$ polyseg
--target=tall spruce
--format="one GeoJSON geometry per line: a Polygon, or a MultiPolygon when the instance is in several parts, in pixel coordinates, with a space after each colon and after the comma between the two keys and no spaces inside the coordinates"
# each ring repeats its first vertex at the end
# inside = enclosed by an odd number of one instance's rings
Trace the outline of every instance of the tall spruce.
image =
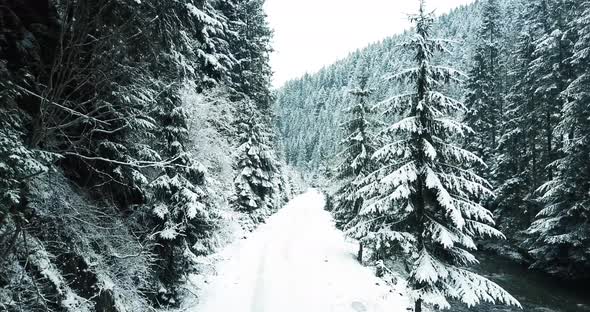
{"type": "Polygon", "coordinates": [[[533,266],[568,279],[584,279],[589,277],[590,252],[587,247],[590,243],[590,162],[590,105],[590,77],[588,73],[590,69],[590,22],[588,18],[590,11],[590,3],[586,1],[582,3],[579,9],[580,14],[574,15],[569,25],[575,30],[575,35],[579,37],[573,48],[573,54],[567,61],[567,65],[574,69],[575,78],[560,95],[565,101],[556,131],[563,140],[559,158],[550,165],[554,173],[553,177],[538,189],[542,195],[541,200],[546,204],[528,230],[530,235],[531,253],[536,261],[533,266]]]}
{"type": "MultiPolygon", "coordinates": [[[[474,50],[473,63],[466,86],[466,95],[465,104],[468,109],[464,120],[465,124],[473,129],[476,133],[467,135],[467,148],[472,150],[488,164],[495,158],[500,129],[501,116],[503,109],[502,80],[501,48],[502,44],[501,39],[502,27],[500,23],[500,9],[496,0],[487,0],[483,5],[481,16],[481,25],[476,36],[481,38],[474,50]]],[[[483,170],[482,175],[490,178],[493,170],[483,170]]]]}
{"type": "Polygon", "coordinates": [[[354,98],[351,107],[347,108],[345,112],[350,116],[348,121],[343,123],[342,127],[345,131],[345,137],[341,142],[342,151],[338,156],[340,163],[336,169],[337,173],[336,177],[343,185],[335,192],[335,207],[334,211],[337,221],[341,224],[345,224],[351,221],[358,213],[363,203],[363,198],[358,192],[360,182],[371,172],[372,168],[371,156],[375,151],[375,139],[372,133],[374,129],[374,122],[371,117],[372,109],[368,101],[372,92],[368,85],[368,76],[365,74],[360,74],[357,88],[349,92],[354,98]]]}
{"type": "Polygon", "coordinates": [[[225,0],[224,11],[231,16],[235,16],[235,21],[229,26],[234,35],[230,37],[230,44],[236,63],[231,74],[232,80],[231,86],[237,95],[238,107],[236,116],[239,141],[236,159],[237,176],[234,182],[236,192],[234,202],[237,209],[262,214],[268,213],[270,209],[275,209],[279,202],[276,197],[276,190],[281,188],[280,165],[275,154],[272,150],[275,143],[274,138],[271,134],[272,116],[271,105],[273,101],[271,90],[271,80],[272,72],[269,62],[270,53],[272,49],[270,42],[272,35],[263,7],[265,0],[225,0]]]}
{"type": "Polygon", "coordinates": [[[150,114],[156,125],[150,132],[144,134],[158,153],[160,162],[151,173],[155,176],[149,186],[150,191],[146,207],[150,210],[148,223],[154,232],[152,236],[156,242],[157,266],[156,274],[161,284],[157,300],[159,304],[173,304],[178,302],[178,285],[185,274],[193,270],[196,256],[207,254],[212,248],[206,243],[216,227],[216,212],[210,207],[205,182],[205,168],[200,164],[198,159],[192,159],[188,153],[186,147],[190,139],[187,123],[188,117],[180,94],[182,87],[192,87],[199,91],[222,83],[232,64],[232,56],[224,40],[228,30],[227,21],[208,1],[196,0],[187,0],[156,6],[147,6],[155,16],[161,15],[149,29],[153,37],[158,39],[159,45],[155,56],[157,61],[151,62],[151,70],[158,73],[153,86],[158,92],[154,97],[155,102],[151,106],[150,114]]]}
{"type": "Polygon", "coordinates": [[[574,33],[570,31],[571,25],[567,20],[577,11],[573,8],[578,1],[567,0],[539,1],[538,8],[532,7],[531,14],[535,14],[534,20],[536,28],[537,37],[534,43],[533,59],[529,65],[528,74],[535,78],[531,88],[536,102],[535,109],[531,111],[539,128],[539,165],[540,169],[537,178],[545,181],[552,178],[553,173],[552,169],[546,167],[556,159],[560,143],[554,131],[559,120],[564,101],[562,93],[572,80],[572,70],[571,65],[567,60],[572,56],[573,38],[574,33]]]}
{"type": "Polygon", "coordinates": [[[270,42],[272,37],[272,33],[263,8],[264,0],[223,0],[222,5],[222,11],[235,18],[230,25],[231,34],[228,38],[232,54],[235,58],[236,63],[232,71],[232,87],[240,94],[253,100],[257,107],[269,113],[272,102],[272,96],[270,91],[272,72],[269,62],[270,53],[272,49],[270,42]]]}
{"type": "Polygon", "coordinates": [[[409,268],[408,284],[411,288],[416,312],[422,311],[422,305],[427,304],[439,308],[450,308],[447,298],[463,302],[470,306],[485,302],[493,302],[519,306],[518,301],[496,284],[465,268],[478,262],[470,251],[476,250],[475,239],[482,237],[502,238],[502,234],[493,227],[494,221],[491,213],[478,203],[478,199],[491,195],[490,185],[475,173],[473,167],[484,164],[479,157],[463,149],[453,142],[455,136],[472,132],[470,128],[456,121],[456,113],[465,110],[464,105],[438,91],[443,85],[458,81],[462,76],[459,72],[448,67],[436,65],[432,62],[435,53],[447,51],[445,47],[446,41],[429,37],[434,15],[425,11],[424,1],[420,1],[420,13],[410,18],[415,24],[415,35],[405,46],[413,50],[416,67],[404,70],[390,79],[409,83],[414,87],[408,93],[397,96],[389,101],[391,109],[399,112],[404,118],[385,129],[385,133],[391,141],[377,150],[373,158],[383,166],[365,179],[366,184],[360,191],[369,198],[350,233],[357,237],[363,237],[383,254],[404,254],[409,268]]]}
{"type": "Polygon", "coordinates": [[[503,112],[501,128],[501,134],[498,144],[497,177],[499,181],[496,190],[496,203],[500,209],[499,214],[531,215],[528,211],[529,207],[534,206],[530,203],[532,186],[531,176],[533,171],[529,164],[533,154],[531,146],[533,142],[527,129],[535,129],[531,117],[528,113],[533,106],[532,93],[525,87],[532,84],[532,77],[527,75],[528,65],[533,59],[532,53],[534,49],[532,27],[528,21],[528,8],[523,8],[524,4],[519,7],[518,27],[522,30],[517,39],[516,49],[507,78],[513,82],[506,95],[506,106],[503,112]]]}
{"type": "Polygon", "coordinates": [[[573,5],[575,1],[563,0],[561,1],[536,1],[523,3],[519,26],[522,30],[519,36],[515,56],[516,60],[510,70],[509,79],[514,82],[506,95],[507,104],[503,116],[502,134],[499,143],[498,165],[496,169],[498,182],[497,201],[500,217],[517,218],[518,224],[513,231],[525,230],[544,205],[539,199],[538,188],[554,177],[554,167],[549,165],[558,158],[561,139],[555,130],[560,119],[560,113],[564,103],[563,92],[572,79],[572,67],[567,61],[571,56],[575,37],[568,22],[568,16],[574,14],[573,5]]]}
{"type": "Polygon", "coordinates": [[[267,214],[273,207],[273,198],[278,181],[278,163],[275,155],[270,146],[270,135],[261,120],[260,115],[255,106],[250,102],[245,101],[239,106],[237,114],[237,127],[240,147],[237,148],[236,165],[237,176],[234,181],[235,189],[234,204],[237,210],[267,214]]]}
{"type": "Polygon", "coordinates": [[[188,139],[187,119],[186,112],[182,109],[177,89],[172,89],[162,95],[155,115],[156,119],[162,126],[157,134],[161,141],[160,146],[161,154],[170,160],[162,166],[157,178],[149,184],[154,196],[148,201],[153,215],[152,222],[155,226],[154,235],[157,243],[156,252],[158,256],[158,275],[163,286],[159,292],[158,302],[167,304],[178,301],[176,287],[184,273],[191,271],[196,255],[204,255],[211,251],[202,243],[211,233],[215,226],[215,215],[207,205],[207,195],[204,183],[205,169],[195,160],[191,159],[186,151],[185,146],[188,139]]]}

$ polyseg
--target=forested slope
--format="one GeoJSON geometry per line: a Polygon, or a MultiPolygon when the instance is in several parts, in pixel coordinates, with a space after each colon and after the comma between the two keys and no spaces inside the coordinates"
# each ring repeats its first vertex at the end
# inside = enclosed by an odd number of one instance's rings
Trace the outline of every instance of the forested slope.
{"type": "MultiPolygon", "coordinates": [[[[358,76],[368,74],[367,87],[373,90],[369,100],[374,103],[384,100],[399,91],[390,87],[384,77],[412,64],[411,55],[401,47],[402,42],[413,34],[410,30],[351,53],[348,57],[322,69],[318,73],[306,75],[300,79],[288,81],[277,93],[277,105],[279,126],[285,146],[286,156],[290,163],[313,170],[326,166],[328,160],[337,153],[342,133],[339,129],[345,115],[345,110],[355,98],[347,92],[356,88],[358,76]]],[[[437,37],[455,39],[460,43],[453,46],[452,58],[445,57],[444,62],[465,70],[470,62],[470,51],[477,39],[473,33],[478,25],[477,14],[479,3],[470,6],[458,8],[436,21],[433,30],[437,37]]]]}
{"type": "MultiPolygon", "coordinates": [[[[589,189],[590,185],[588,140],[590,136],[588,91],[586,83],[588,69],[588,1],[560,0],[521,1],[517,0],[485,0],[457,9],[437,19],[432,30],[433,36],[454,41],[451,50],[434,60],[438,64],[459,69],[468,75],[462,84],[444,88],[444,93],[465,102],[467,112],[453,117],[475,130],[476,135],[467,135],[462,144],[484,160],[488,168],[472,168],[492,183],[495,195],[484,200],[485,206],[494,211],[498,226],[509,238],[509,243],[498,246],[504,254],[521,254],[532,267],[568,279],[587,279],[590,265],[589,189]]],[[[405,91],[403,87],[384,78],[412,66],[412,57],[400,45],[414,34],[406,32],[373,44],[318,72],[286,83],[277,93],[279,125],[288,162],[308,172],[322,174],[335,181],[333,169],[343,160],[338,155],[347,146],[342,125],[347,119],[347,109],[357,104],[355,94],[361,76],[367,75],[368,103],[377,104],[405,91]]],[[[368,117],[378,120],[372,132],[376,135],[378,145],[383,128],[399,120],[399,116],[385,116],[378,110],[368,117]]]]}
{"type": "Polygon", "coordinates": [[[291,192],[284,165],[274,152],[270,108],[272,103],[268,59],[271,33],[260,0],[184,0],[180,1],[60,0],[53,1],[1,0],[0,5],[0,311],[145,311],[176,306],[187,294],[183,287],[188,274],[195,273],[198,257],[209,254],[227,238],[222,235],[229,219],[241,219],[245,227],[251,227],[280,207],[291,192]]]}

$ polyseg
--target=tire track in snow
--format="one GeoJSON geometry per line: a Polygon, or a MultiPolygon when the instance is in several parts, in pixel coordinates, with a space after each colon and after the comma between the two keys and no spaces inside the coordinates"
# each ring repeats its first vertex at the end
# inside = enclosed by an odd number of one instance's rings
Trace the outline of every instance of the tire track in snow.
{"type": "Polygon", "coordinates": [[[342,233],[336,230],[329,213],[323,210],[323,196],[315,191],[311,191],[296,198],[263,225],[245,241],[238,242],[236,251],[228,262],[220,264],[219,270],[222,274],[215,279],[206,292],[202,303],[192,311],[199,312],[373,312],[406,312],[408,300],[397,293],[406,291],[402,287],[391,293],[389,288],[383,286],[379,279],[374,276],[371,270],[360,265],[354,258],[357,245],[346,241],[342,233]]]}

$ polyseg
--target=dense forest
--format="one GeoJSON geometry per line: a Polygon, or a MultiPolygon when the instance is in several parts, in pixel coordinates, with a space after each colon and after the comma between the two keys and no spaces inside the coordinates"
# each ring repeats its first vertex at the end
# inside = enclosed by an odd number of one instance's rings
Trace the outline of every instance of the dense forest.
{"type": "MultiPolygon", "coordinates": [[[[443,38],[446,47],[433,47],[432,60],[426,60],[439,66],[431,78],[426,77],[443,106],[434,108],[435,114],[450,114],[446,123],[432,129],[434,139],[456,140],[457,147],[473,153],[473,157],[465,155],[461,164],[445,163],[445,168],[432,164],[444,178],[451,178],[449,170],[462,178],[447,181],[452,189],[470,181],[486,187],[471,185],[468,189],[481,189],[483,196],[460,190],[462,204],[475,209],[480,204],[494,213],[493,223],[508,237],[506,241],[484,241],[483,247],[528,265],[530,269],[539,270],[565,280],[588,280],[590,269],[590,161],[590,106],[588,100],[590,5],[588,1],[562,0],[521,1],[517,0],[481,0],[434,19],[429,34],[434,38],[443,38]],[[457,68],[457,77],[443,71],[457,68]]],[[[405,69],[415,67],[416,55],[406,42],[415,39],[416,28],[351,53],[348,57],[313,74],[289,82],[277,92],[279,127],[288,162],[318,178],[325,177],[327,187],[335,194],[333,208],[339,223],[360,238],[379,230],[354,227],[357,217],[386,217],[379,214],[403,214],[395,204],[386,212],[377,205],[400,199],[393,195],[405,196],[399,187],[407,177],[402,174],[390,186],[382,181],[390,177],[383,164],[393,165],[412,154],[415,159],[443,158],[460,151],[449,151],[441,146],[424,147],[426,155],[415,155],[415,150],[396,141],[412,136],[414,128],[429,129],[410,123],[398,108],[411,105],[402,101],[412,89],[408,89],[406,79],[399,80],[405,69]]]]}
{"type": "Polygon", "coordinates": [[[273,90],[271,60],[273,36],[263,0],[0,0],[0,311],[111,312],[175,311],[232,312],[365,311],[420,312],[440,309],[500,311],[582,311],[590,306],[587,295],[576,294],[590,279],[590,0],[479,0],[440,16],[423,0],[417,0],[410,29],[356,51],[339,61],[273,90]]]}
{"type": "Polygon", "coordinates": [[[188,275],[197,271],[196,257],[209,254],[227,238],[220,235],[227,224],[223,216],[234,212],[244,226],[251,228],[281,206],[291,194],[287,172],[273,148],[269,55],[271,34],[260,0],[183,0],[179,1],[59,0],[54,1],[4,0],[0,2],[0,311],[146,311],[177,306],[187,291],[183,286],[188,275]]]}

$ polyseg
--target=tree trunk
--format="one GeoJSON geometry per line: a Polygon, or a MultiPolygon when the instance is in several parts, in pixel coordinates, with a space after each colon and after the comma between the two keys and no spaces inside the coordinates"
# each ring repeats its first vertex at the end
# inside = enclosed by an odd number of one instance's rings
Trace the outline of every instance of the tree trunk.
{"type": "Polygon", "coordinates": [[[363,246],[362,242],[359,242],[359,247],[357,256],[357,260],[362,264],[363,260],[363,246]]]}
{"type": "Polygon", "coordinates": [[[419,299],[415,301],[415,305],[414,312],[422,312],[422,299],[419,299]]]}

